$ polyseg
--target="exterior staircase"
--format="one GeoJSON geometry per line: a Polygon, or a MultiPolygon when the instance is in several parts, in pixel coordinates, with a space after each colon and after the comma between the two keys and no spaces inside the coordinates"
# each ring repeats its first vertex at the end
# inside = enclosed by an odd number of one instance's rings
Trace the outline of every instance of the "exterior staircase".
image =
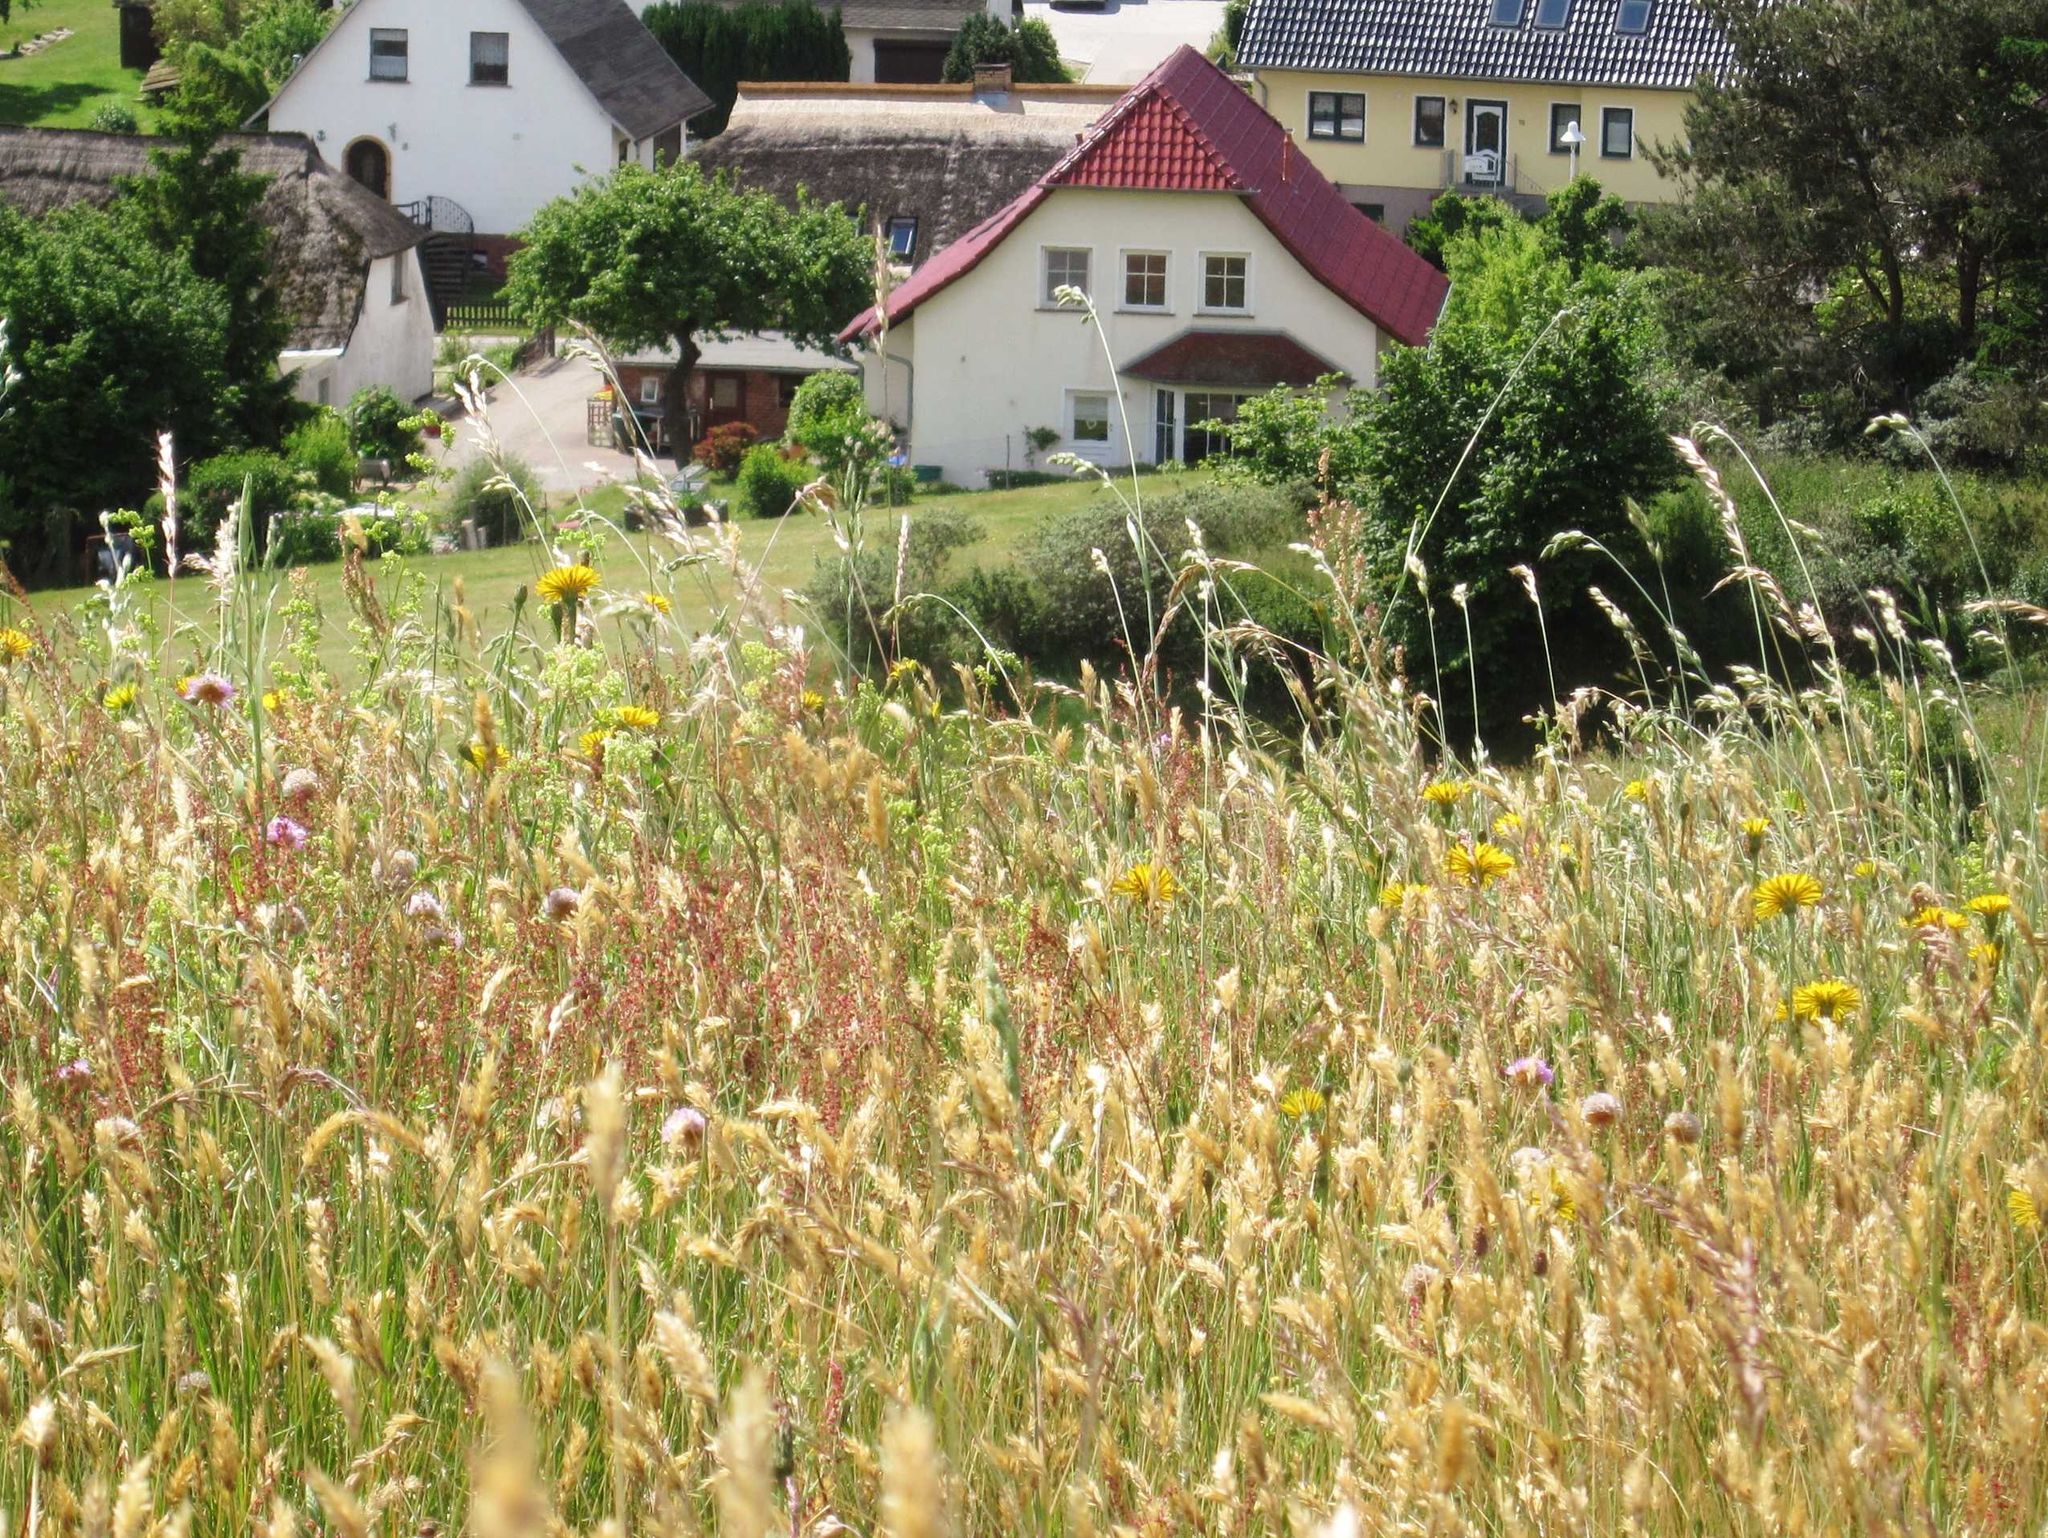
{"type": "Polygon", "coordinates": [[[397,206],[400,213],[430,232],[419,248],[437,331],[447,328],[449,309],[462,304],[470,289],[476,247],[474,221],[464,207],[445,197],[434,196],[397,206]]]}

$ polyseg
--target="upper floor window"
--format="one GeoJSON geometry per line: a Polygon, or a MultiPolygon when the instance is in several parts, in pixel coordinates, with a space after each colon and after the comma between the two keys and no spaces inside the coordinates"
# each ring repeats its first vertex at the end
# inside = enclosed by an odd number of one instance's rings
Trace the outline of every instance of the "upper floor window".
{"type": "Polygon", "coordinates": [[[1582,122],[1581,107],[1579,103],[1552,103],[1550,118],[1549,149],[1552,154],[1568,154],[1572,146],[1565,141],[1565,135],[1568,128],[1578,125],[1582,122]]]}
{"type": "Polygon", "coordinates": [[[1363,94],[1314,91],[1309,92],[1308,137],[1318,139],[1363,142],[1366,137],[1365,109],[1367,100],[1363,94]]]}
{"type": "Polygon", "coordinates": [[[1203,295],[1202,306],[1205,310],[1221,312],[1243,312],[1248,310],[1248,256],[1204,253],[1203,258],[1203,295]]]}
{"type": "Polygon", "coordinates": [[[1634,151],[1634,108],[1606,107],[1602,114],[1601,153],[1604,158],[1632,158],[1634,151]]]}
{"type": "Polygon", "coordinates": [[[509,34],[498,32],[471,32],[470,37],[470,84],[475,85],[505,85],[509,83],[509,34]]]}
{"type": "Polygon", "coordinates": [[[1416,146],[1438,148],[1445,146],[1446,97],[1437,96],[1418,96],[1415,100],[1413,141],[1416,146]]]}
{"type": "Polygon", "coordinates": [[[1167,255],[1163,252],[1133,252],[1124,253],[1124,279],[1123,308],[1135,310],[1165,310],[1167,306],[1167,255]]]}
{"type": "Polygon", "coordinates": [[[1506,27],[1516,27],[1521,24],[1526,8],[1526,0],[1492,0],[1490,20],[1492,25],[1506,27]]]}
{"type": "Polygon", "coordinates": [[[1091,251],[1087,248],[1047,248],[1044,253],[1044,266],[1041,302],[1047,306],[1059,305],[1059,291],[1063,288],[1073,288],[1085,294],[1091,291],[1090,275],[1091,251]]]}
{"type": "Polygon", "coordinates": [[[895,260],[907,262],[912,256],[915,249],[919,222],[913,217],[895,217],[888,220],[884,228],[884,238],[889,255],[895,260]]]}
{"type": "Polygon", "coordinates": [[[1533,24],[1539,28],[1559,29],[1566,25],[1570,16],[1572,0],[1537,0],[1537,7],[1533,24]]]}
{"type": "Polygon", "coordinates": [[[1652,0],[1620,0],[1616,24],[1617,32],[1630,35],[1639,35],[1647,32],[1651,14],[1652,0]]]}
{"type": "Polygon", "coordinates": [[[373,28],[370,33],[369,76],[372,80],[405,81],[409,78],[409,33],[407,29],[373,28]]]}

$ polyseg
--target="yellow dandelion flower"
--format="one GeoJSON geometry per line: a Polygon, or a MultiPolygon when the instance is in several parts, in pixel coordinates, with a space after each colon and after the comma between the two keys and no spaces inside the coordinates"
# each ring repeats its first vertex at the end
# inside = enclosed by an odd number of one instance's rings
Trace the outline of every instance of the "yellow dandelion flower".
{"type": "Polygon", "coordinates": [[[136,685],[129,683],[116,686],[106,691],[102,698],[102,707],[110,713],[119,714],[133,707],[140,695],[136,685]]]}
{"type": "Polygon", "coordinates": [[[1987,972],[1996,968],[2002,958],[2003,948],[1999,941],[1993,940],[1984,940],[1971,947],[1968,954],[1977,965],[1987,972]]]}
{"type": "Polygon", "coordinates": [[[1824,888],[1814,876],[1802,873],[1785,873],[1767,878],[1754,889],[1752,900],[1754,916],[1762,922],[1778,917],[1795,917],[1799,909],[1819,905],[1824,895],[1824,888]]]}
{"type": "Polygon", "coordinates": [[[1521,815],[1511,810],[1497,816],[1492,826],[1496,835],[1505,837],[1514,835],[1522,829],[1524,821],[1521,815]]]}
{"type": "Polygon", "coordinates": [[[1866,859],[1857,862],[1852,871],[1852,875],[1858,880],[1867,880],[1876,876],[1877,868],[1874,861],[1866,859]]]}
{"type": "Polygon", "coordinates": [[[510,753],[500,744],[487,744],[479,737],[467,742],[460,751],[461,758],[473,768],[481,772],[504,766],[509,761],[510,753]]]}
{"type": "Polygon", "coordinates": [[[35,642],[28,634],[17,628],[11,627],[0,628],[0,661],[8,664],[25,659],[35,652],[35,642]]]}
{"type": "Polygon", "coordinates": [[[1423,800],[1429,805],[1444,808],[1454,806],[1468,794],[1470,787],[1467,781],[1453,779],[1434,781],[1426,787],[1422,793],[1423,800]]]}
{"type": "Polygon", "coordinates": [[[1463,844],[1453,846],[1446,859],[1447,870],[1453,878],[1477,887],[1483,887],[1511,873],[1517,866],[1514,858],[1496,845],[1483,842],[1469,847],[1463,844]]]}
{"type": "Polygon", "coordinates": [[[661,722],[661,712],[650,707],[638,705],[624,705],[611,712],[611,718],[615,725],[622,729],[645,732],[654,730],[661,722]]]}
{"type": "Polygon", "coordinates": [[[1860,991],[1852,985],[1840,979],[1823,979],[1800,986],[1793,993],[1792,1010],[1799,1018],[1838,1021],[1859,1012],[1862,1001],[1860,991]]]}
{"type": "Polygon", "coordinates": [[[1321,1092],[1311,1087],[1302,1087],[1289,1092],[1280,1102],[1280,1109],[1284,1115],[1298,1120],[1321,1113],[1325,1107],[1325,1099],[1321,1092]]]}
{"type": "Polygon", "coordinates": [[[1628,799],[1638,802],[1648,802],[1653,788],[1648,780],[1638,778],[1628,782],[1624,789],[1624,794],[1628,799]]]}
{"type": "Polygon", "coordinates": [[[551,569],[538,580],[537,591],[543,600],[552,605],[576,602],[589,595],[599,584],[599,574],[587,564],[578,563],[551,569]]]}
{"type": "Polygon", "coordinates": [[[1907,922],[1907,927],[1918,930],[1939,928],[1958,933],[1969,925],[1967,915],[1959,911],[1939,906],[1925,906],[1916,911],[1907,922]]]}
{"type": "Polygon", "coordinates": [[[1378,900],[1381,906],[1388,909],[1397,910],[1402,907],[1409,888],[1404,882],[1394,881],[1385,884],[1381,887],[1378,900]]]}
{"type": "Polygon", "coordinates": [[[579,739],[579,749],[586,758],[596,758],[611,734],[609,730],[602,728],[597,728],[584,732],[579,739]]]}
{"type": "Polygon", "coordinates": [[[1178,880],[1166,866],[1142,862],[1133,865],[1112,883],[1111,891],[1138,906],[1153,908],[1167,906],[1177,897],[1181,889],[1178,880]]]}
{"type": "Polygon", "coordinates": [[[1964,906],[1967,910],[1989,921],[1994,921],[2010,911],[2012,904],[2009,894],[1994,892],[1987,892],[1971,898],[1964,906]]]}
{"type": "Polygon", "coordinates": [[[2042,1221],[2039,1208],[2028,1190],[2016,1186],[2008,1190],[2006,1200],[2007,1210],[2014,1227],[2025,1233],[2040,1232],[2042,1221]]]}
{"type": "Polygon", "coordinates": [[[800,705],[805,711],[814,713],[823,711],[827,702],[826,697],[822,692],[812,689],[805,689],[800,696],[800,705]]]}
{"type": "Polygon", "coordinates": [[[261,697],[261,705],[266,712],[275,713],[284,705],[286,697],[282,691],[273,689],[263,693],[261,697]]]}
{"type": "Polygon", "coordinates": [[[662,615],[669,615],[672,611],[672,605],[668,598],[656,592],[648,591],[641,594],[641,601],[649,608],[662,615]]]}
{"type": "Polygon", "coordinates": [[[887,678],[890,684],[916,679],[921,670],[919,663],[911,658],[900,658],[889,667],[887,678]]]}
{"type": "Polygon", "coordinates": [[[1760,853],[1763,843],[1774,825],[1768,816],[1753,816],[1741,820],[1739,830],[1744,838],[1749,857],[1753,859],[1760,853]]]}
{"type": "Polygon", "coordinates": [[[1553,1210],[1560,1223],[1569,1224],[1576,1220],[1576,1204],[1570,1189],[1553,1167],[1549,1176],[1549,1185],[1553,1203],[1553,1210]]]}

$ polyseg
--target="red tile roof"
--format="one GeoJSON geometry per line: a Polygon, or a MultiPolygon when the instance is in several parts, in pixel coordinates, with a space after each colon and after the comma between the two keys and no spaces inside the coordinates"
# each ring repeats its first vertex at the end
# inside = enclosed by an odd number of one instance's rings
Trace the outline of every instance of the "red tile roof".
{"type": "MultiPolygon", "coordinates": [[[[1222,193],[1239,196],[1311,275],[1399,341],[1419,345],[1427,339],[1449,287],[1444,275],[1351,205],[1296,148],[1285,130],[1238,85],[1191,47],[1182,46],[1103,116],[1077,147],[1016,200],[931,258],[886,299],[889,322],[901,321],[920,303],[970,271],[1054,190],[1074,186],[1222,193]]],[[[871,308],[845,329],[845,342],[877,329],[878,317],[871,308]]]]}
{"type": "Polygon", "coordinates": [[[1328,375],[1343,375],[1343,371],[1284,332],[1265,331],[1201,330],[1187,330],[1120,370],[1124,374],[1153,383],[1234,387],[1263,391],[1281,385],[1301,389],[1328,375]]]}

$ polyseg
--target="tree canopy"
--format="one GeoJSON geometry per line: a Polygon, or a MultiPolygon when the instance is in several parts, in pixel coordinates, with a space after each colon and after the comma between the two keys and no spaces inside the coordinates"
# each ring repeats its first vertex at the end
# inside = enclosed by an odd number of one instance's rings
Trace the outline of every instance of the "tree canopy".
{"type": "MultiPolygon", "coordinates": [[[[725,177],[706,177],[694,163],[686,161],[652,170],[629,164],[540,209],[523,233],[524,245],[511,259],[505,299],[532,326],[579,323],[615,347],[675,346],[680,357],[674,376],[678,386],[697,360],[696,336],[774,330],[823,346],[871,299],[876,248],[838,204],[818,205],[803,197],[790,209],[766,193],[741,190],[725,177]]],[[[670,391],[670,410],[680,409],[682,390],[670,391]]]]}
{"type": "Polygon", "coordinates": [[[808,81],[843,81],[849,78],[851,58],[837,7],[823,8],[806,0],[763,1],[730,7],[701,0],[681,4],[661,0],[643,13],[643,22],[679,66],[712,100],[715,106],[691,121],[691,132],[708,138],[726,127],[741,80],[808,81]]]}
{"type": "Polygon", "coordinates": [[[1733,44],[1736,66],[1726,84],[1704,83],[1687,115],[1685,145],[1659,147],[1659,165],[1692,183],[1686,203],[1652,221],[1651,255],[1681,275],[1671,290],[1673,324],[1697,361],[1727,372],[1766,417],[1815,408],[1851,426],[1873,411],[1901,407],[1967,357],[2007,363],[2041,359],[2048,231],[2041,217],[2040,169],[2048,152],[2048,0],[1865,0],[1853,5],[1705,0],[1733,44]]]}

